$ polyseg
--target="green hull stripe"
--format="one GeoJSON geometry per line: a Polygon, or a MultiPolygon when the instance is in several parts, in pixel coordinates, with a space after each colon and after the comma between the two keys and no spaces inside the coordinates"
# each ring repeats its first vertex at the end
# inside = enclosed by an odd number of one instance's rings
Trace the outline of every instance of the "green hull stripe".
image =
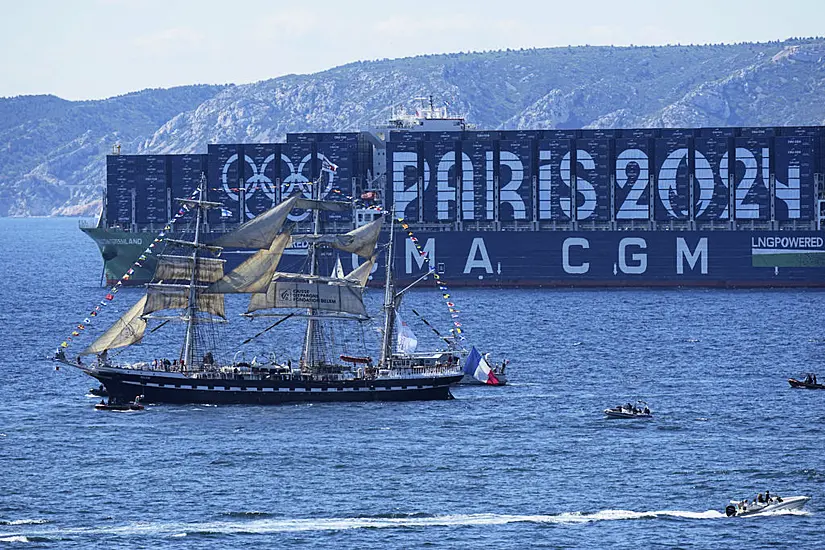
{"type": "Polygon", "coordinates": [[[825,254],[818,252],[808,253],[804,252],[798,253],[762,254],[752,254],[752,267],[825,267],[825,254]]]}

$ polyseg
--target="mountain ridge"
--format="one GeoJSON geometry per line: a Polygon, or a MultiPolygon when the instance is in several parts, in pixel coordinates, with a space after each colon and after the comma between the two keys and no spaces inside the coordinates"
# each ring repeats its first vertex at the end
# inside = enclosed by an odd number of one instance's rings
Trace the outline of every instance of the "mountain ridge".
{"type": "Polygon", "coordinates": [[[95,214],[99,210],[105,181],[105,155],[118,142],[122,153],[204,153],[208,143],[262,142],[283,140],[287,132],[356,131],[387,121],[393,106],[424,94],[449,101],[451,110],[458,112],[480,128],[489,129],[825,125],[825,105],[819,100],[825,91],[825,38],[811,38],[776,42],[691,46],[597,46],[437,54],[407,58],[354,62],[310,75],[288,75],[244,85],[196,85],[162,89],[147,89],[106,99],[74,102],[48,95],[0,98],[0,216],[95,214]]]}

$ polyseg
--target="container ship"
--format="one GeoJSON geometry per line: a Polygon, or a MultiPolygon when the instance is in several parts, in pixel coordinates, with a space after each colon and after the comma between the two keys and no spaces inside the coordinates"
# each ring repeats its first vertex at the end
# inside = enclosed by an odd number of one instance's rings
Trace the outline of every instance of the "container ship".
{"type": "MultiPolygon", "coordinates": [[[[108,155],[104,207],[97,225],[81,227],[99,246],[108,283],[120,279],[174,215],[174,199],[189,196],[206,177],[207,199],[225,205],[211,212],[205,228],[206,241],[213,240],[298,192],[311,197],[311,181],[324,181],[323,197],[351,203],[350,209],[325,213],[324,226],[334,231],[351,230],[374,219],[381,211],[392,211],[409,229],[394,242],[396,270],[400,282],[416,280],[432,268],[452,286],[544,287],[825,287],[825,252],[823,174],[825,167],[825,126],[607,129],[479,130],[426,101],[413,111],[398,109],[386,127],[353,132],[287,134],[283,143],[209,144],[206,154],[108,155]]],[[[300,227],[309,224],[307,211],[294,210],[289,216],[295,237],[279,269],[297,269],[306,259],[306,245],[300,241],[300,227]]],[[[129,284],[149,282],[154,266],[150,257],[128,279],[129,284]]],[[[230,270],[255,251],[228,249],[222,256],[230,270]]],[[[371,284],[383,284],[383,258],[375,263],[371,284]]],[[[343,269],[354,269],[362,259],[349,255],[340,258],[343,269]]],[[[173,235],[187,232],[188,214],[175,223],[173,235]]]]}

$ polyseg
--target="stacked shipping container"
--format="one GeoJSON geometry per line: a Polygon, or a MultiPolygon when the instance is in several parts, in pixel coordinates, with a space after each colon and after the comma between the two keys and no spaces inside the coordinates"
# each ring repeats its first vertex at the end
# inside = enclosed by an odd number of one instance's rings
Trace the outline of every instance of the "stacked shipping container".
{"type": "MultiPolygon", "coordinates": [[[[387,189],[383,202],[409,221],[429,224],[471,223],[478,227],[517,226],[533,222],[545,228],[577,222],[582,229],[615,222],[617,227],[647,222],[724,226],[728,222],[809,222],[814,219],[820,175],[824,167],[822,142],[825,136],[823,127],[786,127],[778,128],[743,128],[425,132],[392,131],[387,146],[387,189]]],[[[358,195],[370,176],[373,149],[360,133],[288,134],[286,143],[209,145],[207,155],[114,155],[107,157],[107,226],[128,228],[163,224],[178,209],[171,200],[191,195],[204,173],[208,181],[208,198],[226,206],[210,213],[209,224],[240,223],[255,217],[295,191],[311,196],[311,181],[325,172],[323,197],[344,201],[358,195]]],[[[352,212],[323,213],[328,222],[352,223],[352,212]]],[[[305,220],[308,213],[295,210],[290,216],[293,221],[305,220]]]]}
{"type": "Polygon", "coordinates": [[[388,199],[407,220],[431,223],[474,222],[478,224],[532,222],[615,222],[619,225],[637,220],[702,225],[731,221],[809,222],[815,218],[815,203],[820,191],[816,174],[823,173],[822,142],[825,135],[820,127],[794,127],[786,128],[740,128],[605,130],[505,132],[449,132],[438,134],[392,131],[387,145],[388,199]]]}

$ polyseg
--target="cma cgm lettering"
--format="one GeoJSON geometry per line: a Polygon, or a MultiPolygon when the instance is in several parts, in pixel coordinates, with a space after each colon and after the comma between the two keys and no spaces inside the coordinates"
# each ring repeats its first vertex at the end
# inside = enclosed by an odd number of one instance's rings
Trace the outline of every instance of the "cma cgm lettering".
{"type": "MultiPolygon", "coordinates": [[[[825,129],[821,127],[478,131],[468,129],[460,119],[429,116],[379,131],[288,134],[285,143],[211,144],[204,155],[112,155],[107,158],[107,191],[104,214],[96,228],[83,228],[100,246],[108,281],[117,281],[144,249],[139,243],[150,243],[178,209],[174,198],[189,196],[202,178],[207,178],[207,199],[224,205],[212,211],[202,232],[207,242],[213,241],[296,193],[311,197],[313,182],[321,176],[323,198],[348,204],[322,213],[322,221],[330,231],[345,232],[368,222],[380,211],[392,211],[406,222],[421,250],[404,234],[396,244],[397,271],[412,281],[432,266],[452,286],[825,286],[825,233],[821,230],[825,209],[825,129]]],[[[300,235],[307,230],[308,211],[295,209],[288,216],[294,244],[284,253],[279,270],[287,271],[305,260],[306,246],[300,235]]],[[[128,283],[146,283],[155,264],[150,257],[130,278],[128,283]]],[[[224,250],[225,268],[230,270],[254,251],[224,250]]],[[[346,253],[340,259],[345,270],[356,268],[361,259],[346,253]]],[[[169,236],[184,232],[193,219],[186,213],[169,236]]],[[[371,284],[381,284],[383,258],[373,269],[371,284]]]]}
{"type": "MultiPolygon", "coordinates": [[[[820,237],[809,234],[782,237],[782,241],[810,244],[811,248],[790,248],[777,252],[770,244],[773,237],[734,232],[534,232],[509,233],[503,232],[429,233],[419,235],[417,243],[437,272],[453,285],[470,286],[699,286],[724,287],[825,286],[825,250],[820,237]]],[[[408,240],[397,244],[403,252],[395,258],[400,273],[413,280],[427,271],[427,263],[417,247],[408,240]]]]}

